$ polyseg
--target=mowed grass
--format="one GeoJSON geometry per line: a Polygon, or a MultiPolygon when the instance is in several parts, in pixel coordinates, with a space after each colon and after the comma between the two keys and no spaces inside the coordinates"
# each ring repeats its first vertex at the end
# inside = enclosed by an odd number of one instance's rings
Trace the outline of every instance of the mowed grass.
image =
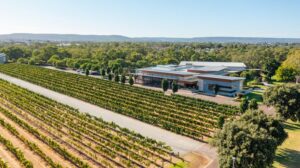
{"type": "Polygon", "coordinates": [[[256,91],[253,91],[245,96],[250,100],[252,99],[256,99],[256,100],[260,105],[263,101],[263,97],[261,96],[263,96],[263,92],[259,90],[254,90],[256,91]]]}
{"type": "Polygon", "coordinates": [[[285,127],[289,137],[286,140],[278,149],[276,154],[276,158],[274,164],[272,165],[276,168],[299,168],[300,166],[300,123],[298,123],[289,121],[285,123],[285,127]]]}

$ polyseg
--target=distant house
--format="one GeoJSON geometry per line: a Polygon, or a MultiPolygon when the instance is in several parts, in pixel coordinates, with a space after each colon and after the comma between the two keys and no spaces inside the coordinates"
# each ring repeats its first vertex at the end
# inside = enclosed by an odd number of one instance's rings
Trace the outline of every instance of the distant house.
{"type": "Polygon", "coordinates": [[[6,55],[4,53],[0,53],[0,64],[2,64],[6,62],[7,60],[6,55]]]}
{"type": "Polygon", "coordinates": [[[152,67],[137,69],[135,73],[135,82],[140,84],[154,86],[160,86],[162,79],[168,80],[170,84],[175,81],[178,85],[182,87],[193,88],[197,89],[201,92],[209,94],[220,94],[228,96],[234,96],[242,90],[244,78],[237,77],[233,77],[225,76],[231,73],[238,72],[242,71],[246,69],[246,65],[244,63],[230,62],[201,62],[183,61],[178,65],[159,65],[152,67]]]}

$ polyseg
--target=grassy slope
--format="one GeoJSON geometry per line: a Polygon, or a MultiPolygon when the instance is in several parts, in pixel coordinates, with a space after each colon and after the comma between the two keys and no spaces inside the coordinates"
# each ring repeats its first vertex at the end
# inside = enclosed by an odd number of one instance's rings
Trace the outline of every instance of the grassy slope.
{"type": "Polygon", "coordinates": [[[281,145],[277,151],[276,158],[274,163],[274,167],[279,168],[285,167],[292,168],[298,168],[300,164],[300,123],[296,123],[290,121],[285,124],[286,131],[288,132],[288,139],[281,145]]]}

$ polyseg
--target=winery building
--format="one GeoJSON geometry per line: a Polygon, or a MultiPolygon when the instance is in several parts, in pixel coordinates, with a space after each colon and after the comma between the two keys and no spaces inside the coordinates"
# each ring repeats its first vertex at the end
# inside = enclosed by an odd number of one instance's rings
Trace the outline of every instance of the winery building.
{"type": "Polygon", "coordinates": [[[180,87],[197,89],[199,91],[208,94],[217,94],[229,96],[234,96],[238,93],[242,91],[244,78],[239,77],[235,77],[227,76],[231,73],[241,72],[246,69],[245,63],[227,62],[199,62],[183,61],[178,65],[159,65],[152,67],[137,69],[135,73],[135,82],[143,85],[156,86],[160,87],[162,79],[168,80],[170,84],[175,81],[180,87]]]}

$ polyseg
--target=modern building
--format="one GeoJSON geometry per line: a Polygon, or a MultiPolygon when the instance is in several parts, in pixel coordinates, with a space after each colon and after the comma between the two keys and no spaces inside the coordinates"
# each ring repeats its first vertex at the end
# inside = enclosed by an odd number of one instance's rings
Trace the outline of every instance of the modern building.
{"type": "Polygon", "coordinates": [[[0,64],[2,64],[6,62],[7,61],[6,56],[4,53],[0,53],[0,64]]]}
{"type": "Polygon", "coordinates": [[[229,96],[234,96],[242,90],[244,78],[225,76],[234,72],[238,72],[242,71],[246,69],[245,63],[217,62],[192,62],[184,61],[177,65],[159,65],[152,67],[137,69],[135,73],[135,83],[146,85],[155,86],[160,86],[163,79],[168,80],[170,84],[175,81],[181,87],[192,88],[197,89],[201,92],[208,94],[219,94],[229,96]]]}
{"type": "Polygon", "coordinates": [[[238,77],[225,76],[217,75],[203,74],[199,74],[201,75],[197,75],[198,81],[198,90],[205,93],[210,94],[218,94],[228,96],[236,96],[236,94],[242,91],[244,78],[238,77]]]}

